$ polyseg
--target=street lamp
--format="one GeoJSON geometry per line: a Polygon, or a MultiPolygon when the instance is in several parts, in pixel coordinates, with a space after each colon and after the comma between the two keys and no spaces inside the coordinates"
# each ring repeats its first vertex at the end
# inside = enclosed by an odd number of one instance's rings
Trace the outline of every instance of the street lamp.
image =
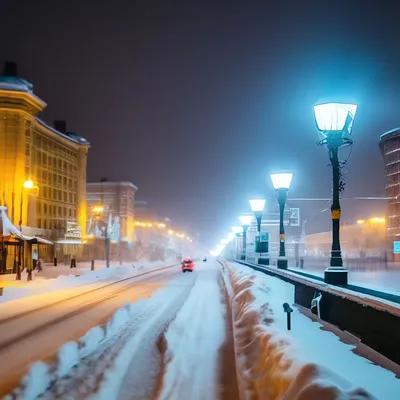
{"type": "Polygon", "coordinates": [[[233,226],[232,228],[232,232],[235,236],[236,240],[235,239],[236,253],[236,259],[240,258],[239,257],[239,239],[242,234],[243,234],[243,230],[242,226],[233,226]]]}
{"type": "Polygon", "coordinates": [[[263,252],[268,254],[268,241],[261,242],[261,229],[262,217],[265,206],[266,200],[264,199],[254,199],[249,201],[252,210],[256,219],[257,223],[257,233],[255,239],[255,253],[259,253],[259,256],[257,262],[264,265],[269,265],[269,257],[261,257],[263,252]]]}
{"type": "Polygon", "coordinates": [[[270,176],[275,192],[276,190],[277,200],[279,205],[280,215],[280,219],[279,238],[280,244],[279,251],[279,255],[277,263],[277,268],[282,269],[287,269],[288,265],[288,261],[286,257],[285,246],[284,212],[285,206],[286,204],[287,194],[289,190],[293,175],[293,173],[287,172],[282,172],[280,173],[271,173],[270,176]]]}
{"type": "Polygon", "coordinates": [[[339,197],[340,193],[344,188],[344,183],[342,179],[341,168],[338,156],[339,147],[353,144],[350,137],[357,108],[357,105],[352,104],[334,103],[327,103],[314,105],[314,113],[317,130],[322,134],[323,138],[318,145],[326,145],[328,149],[332,168],[333,196],[331,209],[332,225],[332,246],[330,262],[330,266],[325,270],[324,279],[326,283],[342,285],[347,285],[348,281],[348,270],[343,267],[343,261],[341,253],[340,238],[340,222],[341,210],[339,197]]]}
{"type": "MultiPolygon", "coordinates": [[[[34,183],[32,179],[28,178],[23,184],[21,189],[20,204],[20,208],[19,229],[22,234],[23,207],[23,201],[25,190],[25,189],[29,190],[35,188],[37,188],[34,183]]],[[[18,260],[16,267],[16,280],[21,280],[21,269],[22,253],[22,249],[19,245],[18,260]]],[[[31,269],[29,269],[28,272],[28,280],[31,280],[31,269]]]]}
{"type": "Polygon", "coordinates": [[[242,260],[246,260],[246,247],[247,235],[247,231],[253,219],[253,215],[244,215],[239,217],[240,222],[243,230],[243,253],[241,258],[242,260]]]}

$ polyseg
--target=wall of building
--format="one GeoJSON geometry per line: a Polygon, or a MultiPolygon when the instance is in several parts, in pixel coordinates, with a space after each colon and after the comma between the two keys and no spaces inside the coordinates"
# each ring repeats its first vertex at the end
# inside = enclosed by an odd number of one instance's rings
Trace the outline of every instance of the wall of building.
{"type": "Polygon", "coordinates": [[[129,182],[110,182],[92,182],[87,184],[86,193],[88,212],[88,225],[92,224],[90,233],[94,234],[94,222],[98,221],[104,224],[108,222],[110,214],[112,218],[118,216],[120,223],[120,240],[127,242],[133,242],[134,238],[135,198],[135,194],[137,190],[136,186],[129,182]],[[94,209],[100,205],[102,209],[101,215],[95,215],[94,209]]]}

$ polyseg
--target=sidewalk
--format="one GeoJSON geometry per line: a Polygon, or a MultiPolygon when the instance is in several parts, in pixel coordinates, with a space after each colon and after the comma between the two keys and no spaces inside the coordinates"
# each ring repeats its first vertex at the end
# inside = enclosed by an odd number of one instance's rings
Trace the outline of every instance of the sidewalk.
{"type": "MultiPolygon", "coordinates": [[[[43,281],[50,279],[55,279],[61,276],[79,276],[91,271],[91,266],[90,262],[78,262],[76,268],[71,269],[68,265],[63,264],[56,266],[49,264],[42,264],[43,272],[34,271],[32,277],[34,282],[43,281]]],[[[16,274],[10,274],[0,275],[0,288],[13,287],[23,287],[31,282],[27,281],[27,272],[25,268],[21,273],[21,281],[16,281],[16,274]]],[[[95,270],[106,268],[106,264],[105,260],[100,260],[95,262],[95,270]]],[[[120,265],[118,261],[110,261],[110,267],[113,268],[120,265]]],[[[124,262],[124,266],[130,266],[135,263],[124,262]]]]}

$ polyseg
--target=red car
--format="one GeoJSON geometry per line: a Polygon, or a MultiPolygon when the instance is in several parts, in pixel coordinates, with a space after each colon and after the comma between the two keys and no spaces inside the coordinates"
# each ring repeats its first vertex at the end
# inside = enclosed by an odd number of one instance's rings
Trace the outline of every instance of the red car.
{"type": "Polygon", "coordinates": [[[185,258],[182,263],[182,272],[186,273],[184,272],[188,271],[193,272],[194,268],[194,264],[193,260],[189,257],[187,258],[185,258]]]}

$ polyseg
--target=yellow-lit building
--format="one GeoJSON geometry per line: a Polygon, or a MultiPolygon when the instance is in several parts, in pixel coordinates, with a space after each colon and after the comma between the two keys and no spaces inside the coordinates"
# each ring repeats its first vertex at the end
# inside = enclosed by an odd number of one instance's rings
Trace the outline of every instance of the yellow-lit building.
{"type": "MultiPolygon", "coordinates": [[[[79,251],[80,237],[86,235],[86,171],[89,143],[82,137],[67,131],[65,121],[58,121],[53,128],[36,117],[47,105],[34,94],[32,84],[18,77],[15,63],[6,63],[0,81],[0,204],[7,207],[8,219],[26,236],[34,236],[48,239],[55,243],[59,258],[79,251]]],[[[53,249],[42,250],[41,257],[48,258],[53,249]]]]}

